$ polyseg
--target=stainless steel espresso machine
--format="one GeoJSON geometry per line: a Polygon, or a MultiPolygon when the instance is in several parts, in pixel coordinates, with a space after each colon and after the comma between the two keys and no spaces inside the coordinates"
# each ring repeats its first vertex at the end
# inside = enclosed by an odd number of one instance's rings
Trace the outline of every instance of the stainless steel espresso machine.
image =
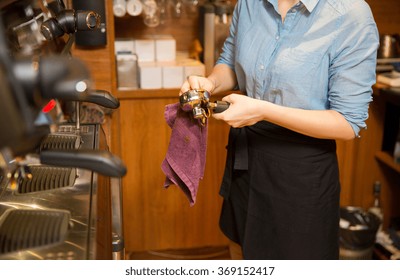
{"type": "Polygon", "coordinates": [[[92,89],[89,71],[81,61],[71,56],[69,50],[74,40],[74,34],[82,30],[90,30],[99,27],[99,15],[94,11],[76,11],[65,6],[62,0],[8,0],[0,2],[0,131],[0,230],[0,259],[110,259],[123,258],[123,242],[120,188],[120,178],[126,174],[126,167],[120,159],[109,151],[101,123],[80,123],[80,109],[82,103],[94,104],[112,111],[119,107],[119,101],[107,91],[92,89]],[[74,107],[75,118],[58,118],[64,107],[74,107]]]}

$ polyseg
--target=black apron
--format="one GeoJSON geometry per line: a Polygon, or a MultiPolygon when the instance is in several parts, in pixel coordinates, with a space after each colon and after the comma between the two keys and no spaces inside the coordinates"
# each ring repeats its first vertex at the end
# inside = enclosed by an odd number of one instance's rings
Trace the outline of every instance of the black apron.
{"type": "Polygon", "coordinates": [[[264,121],[249,127],[239,128],[231,128],[229,138],[227,160],[220,193],[224,198],[220,219],[220,227],[227,237],[241,245],[244,259],[339,259],[339,212],[340,184],[335,141],[309,137],[264,121]]]}

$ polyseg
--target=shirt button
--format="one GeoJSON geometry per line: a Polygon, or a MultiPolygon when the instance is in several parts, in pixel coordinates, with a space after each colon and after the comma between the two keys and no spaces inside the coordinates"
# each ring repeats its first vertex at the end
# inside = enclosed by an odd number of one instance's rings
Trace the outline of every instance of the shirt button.
{"type": "Polygon", "coordinates": [[[264,70],[265,66],[264,68],[264,65],[260,65],[260,69],[263,70],[264,70]]]}
{"type": "Polygon", "coordinates": [[[278,36],[274,37],[277,39],[275,40],[279,40],[280,37],[278,36]]]}
{"type": "Polygon", "coordinates": [[[297,11],[294,9],[292,9],[291,12],[294,13],[297,11]]]}

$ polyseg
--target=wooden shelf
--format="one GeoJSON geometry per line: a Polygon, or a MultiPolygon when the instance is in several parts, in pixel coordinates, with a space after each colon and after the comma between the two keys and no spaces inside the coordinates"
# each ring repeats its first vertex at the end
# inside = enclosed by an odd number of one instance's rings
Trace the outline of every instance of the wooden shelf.
{"type": "MultiPolygon", "coordinates": [[[[171,89],[166,89],[162,88],[160,89],[134,89],[124,90],[118,89],[116,95],[117,98],[121,100],[122,99],[150,99],[175,98],[178,100],[180,90],[179,88],[171,89]]],[[[233,93],[236,91],[229,91],[231,92],[213,94],[213,97],[218,97],[218,99],[222,98],[225,95],[229,93],[233,93]]]]}
{"type": "Polygon", "coordinates": [[[178,99],[180,89],[176,88],[177,89],[151,89],[147,90],[143,89],[136,89],[124,90],[118,89],[116,95],[118,99],[145,99],[166,98],[176,98],[178,99]]]}
{"type": "Polygon", "coordinates": [[[387,152],[383,151],[380,151],[375,154],[375,158],[382,163],[386,165],[394,170],[398,173],[400,174],[400,164],[395,163],[394,158],[394,157],[387,152]]]}

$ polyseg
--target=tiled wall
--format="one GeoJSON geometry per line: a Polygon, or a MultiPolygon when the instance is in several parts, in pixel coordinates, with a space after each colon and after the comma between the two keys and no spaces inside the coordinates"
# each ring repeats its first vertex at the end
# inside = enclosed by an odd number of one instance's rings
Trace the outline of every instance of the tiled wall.
{"type": "Polygon", "coordinates": [[[370,6],[375,18],[376,24],[377,22],[378,29],[381,34],[385,33],[389,33],[391,34],[396,33],[400,33],[400,0],[367,0],[367,2],[370,6]]]}

